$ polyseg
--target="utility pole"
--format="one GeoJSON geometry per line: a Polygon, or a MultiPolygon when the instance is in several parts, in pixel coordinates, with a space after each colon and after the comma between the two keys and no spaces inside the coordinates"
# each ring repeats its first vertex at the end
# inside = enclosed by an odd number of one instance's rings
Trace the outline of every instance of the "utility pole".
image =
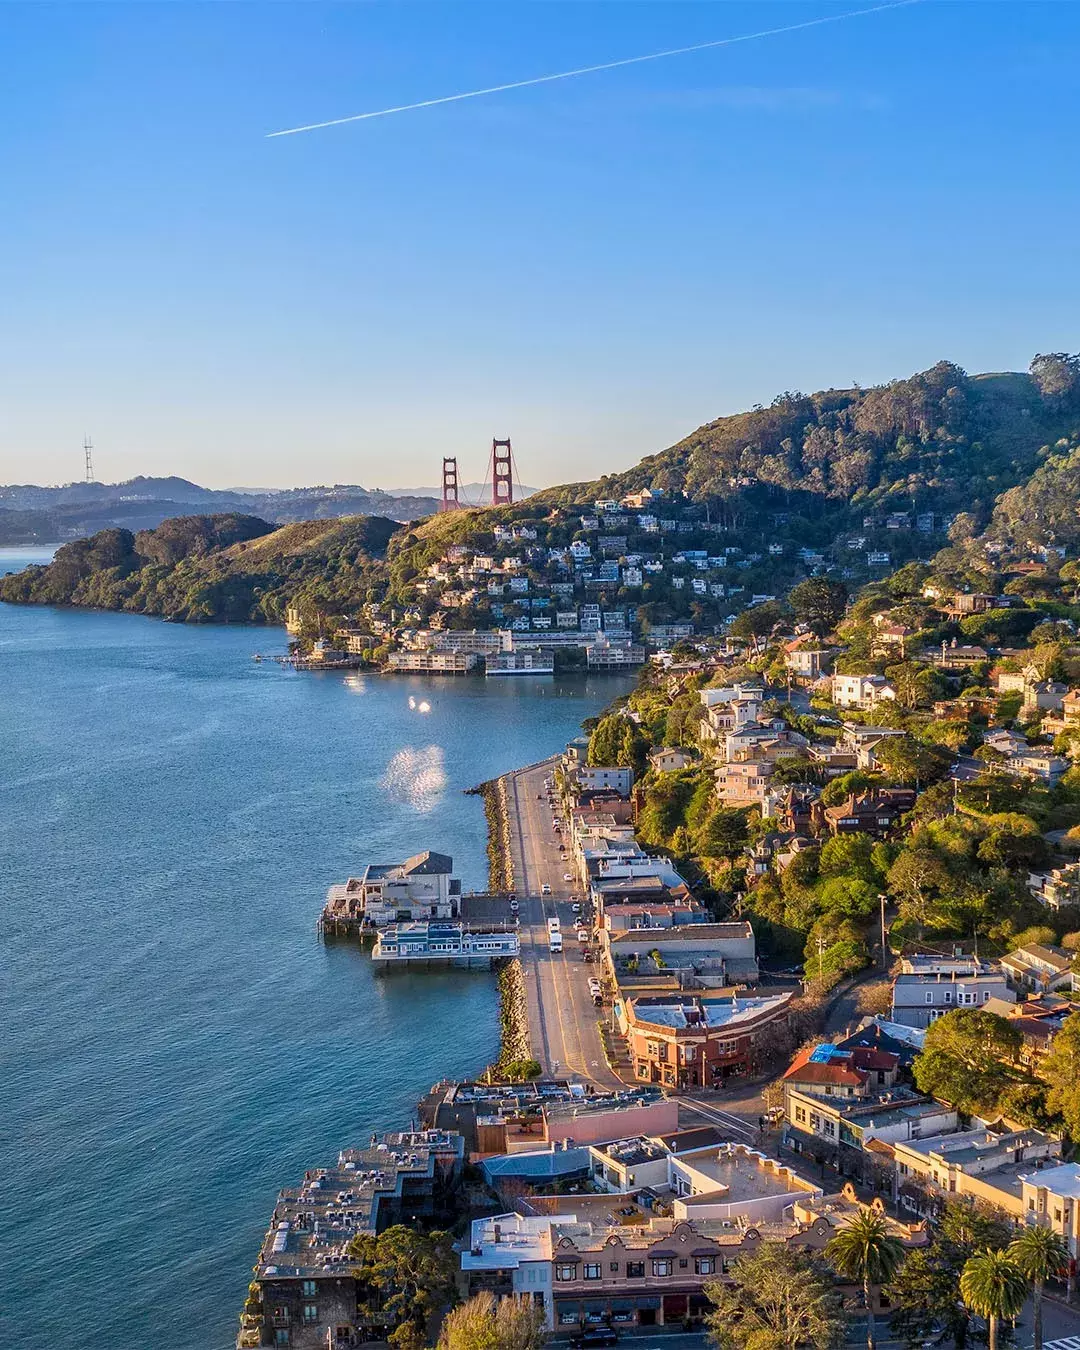
{"type": "Polygon", "coordinates": [[[823,958],[825,947],[825,940],[819,935],[817,942],[819,961],[819,982],[823,982],[823,958]]]}
{"type": "Polygon", "coordinates": [[[93,467],[92,455],[93,447],[91,438],[85,435],[84,440],[85,472],[85,479],[86,483],[93,483],[95,479],[93,467]]]}
{"type": "Polygon", "coordinates": [[[885,914],[886,896],[884,892],[879,893],[880,909],[881,951],[881,963],[883,969],[887,969],[888,964],[886,940],[886,918],[885,914]]]}

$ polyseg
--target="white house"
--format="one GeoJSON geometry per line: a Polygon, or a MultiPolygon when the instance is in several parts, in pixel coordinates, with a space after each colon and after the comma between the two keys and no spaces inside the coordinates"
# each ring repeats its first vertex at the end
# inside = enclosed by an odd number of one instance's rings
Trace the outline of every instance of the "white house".
{"type": "Polygon", "coordinates": [[[848,675],[834,674],[831,679],[832,700],[837,706],[870,710],[882,701],[893,701],[896,697],[896,690],[883,676],[875,674],[863,675],[848,675]]]}

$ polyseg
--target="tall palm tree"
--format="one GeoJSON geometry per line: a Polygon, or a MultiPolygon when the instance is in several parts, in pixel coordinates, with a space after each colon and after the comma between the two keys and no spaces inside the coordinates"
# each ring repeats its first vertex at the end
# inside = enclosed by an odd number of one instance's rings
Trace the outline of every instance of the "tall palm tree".
{"type": "Polygon", "coordinates": [[[1032,1284],[1033,1298],[1033,1332],[1034,1350],[1042,1350],[1043,1342],[1042,1313],[1042,1298],[1045,1281],[1062,1270],[1068,1262],[1069,1254],[1064,1239],[1047,1227],[1032,1226],[1027,1228],[1008,1245],[1007,1255],[1032,1284]]]}
{"type": "Polygon", "coordinates": [[[827,1244],[825,1255],[840,1275],[862,1284],[867,1317],[867,1350],[875,1350],[875,1323],[872,1294],[873,1286],[888,1283],[896,1273],[905,1254],[901,1242],[890,1234],[884,1215],[868,1208],[862,1211],[851,1223],[839,1230],[827,1244]]]}
{"type": "Polygon", "coordinates": [[[1023,1273],[1005,1252],[986,1248],[971,1256],[964,1265],[960,1278],[960,1292],[965,1305],[987,1320],[989,1335],[989,1350],[998,1350],[998,1326],[1001,1318],[1016,1316],[1023,1308],[1027,1295],[1027,1283],[1023,1273]]]}

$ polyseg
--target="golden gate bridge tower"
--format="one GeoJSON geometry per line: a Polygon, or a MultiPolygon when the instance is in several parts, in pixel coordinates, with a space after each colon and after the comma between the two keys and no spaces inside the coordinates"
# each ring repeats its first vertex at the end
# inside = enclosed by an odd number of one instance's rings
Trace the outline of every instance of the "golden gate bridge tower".
{"type": "Polygon", "coordinates": [[[459,494],[459,488],[456,457],[443,457],[442,466],[442,488],[441,511],[448,511],[458,509],[461,505],[459,494]]]}
{"type": "MultiPolygon", "coordinates": [[[[490,506],[511,506],[514,501],[514,479],[516,475],[516,468],[510,439],[494,438],[492,442],[492,448],[487,473],[478,505],[483,505],[483,498],[489,481],[491,485],[490,506]]],[[[457,457],[445,455],[442,459],[442,492],[439,508],[440,513],[474,505],[467,498],[462,499],[458,474],[457,457]]]]}
{"type": "Polygon", "coordinates": [[[501,440],[493,438],[490,470],[492,487],[491,503],[494,507],[513,504],[513,459],[510,439],[501,440]]]}

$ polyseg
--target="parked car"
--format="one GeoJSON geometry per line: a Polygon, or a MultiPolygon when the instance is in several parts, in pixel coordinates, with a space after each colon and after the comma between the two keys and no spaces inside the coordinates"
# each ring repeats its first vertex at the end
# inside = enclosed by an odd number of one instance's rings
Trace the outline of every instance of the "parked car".
{"type": "Polygon", "coordinates": [[[570,1350],[585,1350],[589,1347],[601,1347],[617,1345],[618,1339],[618,1333],[612,1328],[608,1326],[585,1327],[581,1332],[572,1333],[569,1339],[570,1350]]]}
{"type": "Polygon", "coordinates": [[[574,902],[571,907],[573,915],[579,915],[581,912],[581,906],[579,902],[574,902]]]}
{"type": "Polygon", "coordinates": [[[572,874],[568,873],[564,873],[563,878],[564,882],[571,882],[573,879],[572,874]]]}
{"type": "Polygon", "coordinates": [[[519,909],[519,905],[517,901],[513,899],[509,903],[509,907],[511,912],[516,914],[519,909]]]}

